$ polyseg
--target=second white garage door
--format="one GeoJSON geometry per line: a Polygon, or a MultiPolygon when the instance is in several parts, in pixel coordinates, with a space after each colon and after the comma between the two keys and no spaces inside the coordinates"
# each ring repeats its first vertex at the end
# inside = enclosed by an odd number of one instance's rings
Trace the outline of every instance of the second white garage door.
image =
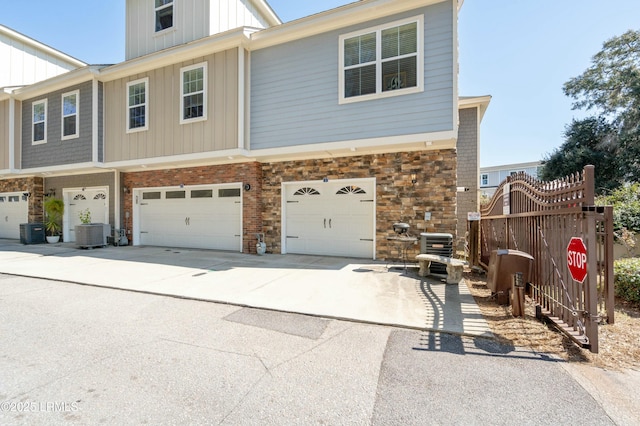
{"type": "Polygon", "coordinates": [[[138,227],[139,243],[143,245],[196,248],[241,251],[242,215],[242,191],[240,185],[225,185],[221,186],[202,186],[191,188],[167,188],[142,190],[136,191],[139,208],[139,223],[138,227]]]}
{"type": "Polygon", "coordinates": [[[369,258],[374,258],[375,211],[375,179],[361,179],[359,180],[339,180],[327,182],[304,182],[288,183],[283,185],[284,203],[284,233],[283,244],[287,253],[309,254],[369,258]]]}
{"type": "Polygon", "coordinates": [[[0,193],[0,238],[15,239],[20,239],[20,224],[28,222],[28,197],[21,192],[17,193],[0,193]]]}

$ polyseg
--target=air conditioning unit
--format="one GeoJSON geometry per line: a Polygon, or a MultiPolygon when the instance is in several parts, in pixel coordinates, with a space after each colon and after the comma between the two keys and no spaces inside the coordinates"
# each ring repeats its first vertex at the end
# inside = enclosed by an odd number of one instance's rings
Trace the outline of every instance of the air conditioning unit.
{"type": "MultiPolygon", "coordinates": [[[[433,254],[448,257],[453,257],[453,235],[446,233],[420,233],[420,254],[433,254]]],[[[430,268],[430,273],[441,274],[446,274],[446,265],[432,261],[430,268]]]]}

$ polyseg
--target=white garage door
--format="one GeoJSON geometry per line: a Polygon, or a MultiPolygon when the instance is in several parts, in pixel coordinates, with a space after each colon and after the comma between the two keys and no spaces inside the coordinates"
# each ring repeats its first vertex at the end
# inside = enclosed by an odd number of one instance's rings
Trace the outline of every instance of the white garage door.
{"type": "Polygon", "coordinates": [[[242,214],[241,189],[239,185],[225,185],[190,188],[167,188],[138,191],[139,209],[139,243],[145,245],[211,249],[241,251],[242,214]]]}
{"type": "Polygon", "coordinates": [[[285,224],[284,228],[286,249],[287,253],[311,254],[370,258],[374,258],[375,208],[375,179],[352,181],[339,180],[341,181],[285,184],[283,191],[285,195],[285,224]]]}
{"type": "Polygon", "coordinates": [[[65,210],[65,219],[63,225],[64,232],[63,237],[65,241],[73,242],[76,241],[75,234],[75,226],[81,224],[80,212],[89,211],[92,223],[109,223],[108,204],[108,188],[86,188],[83,190],[64,190],[66,207],[65,210]]]}
{"type": "Polygon", "coordinates": [[[20,239],[20,224],[28,222],[28,198],[24,196],[22,192],[18,193],[0,193],[0,238],[15,239],[20,239]]]}

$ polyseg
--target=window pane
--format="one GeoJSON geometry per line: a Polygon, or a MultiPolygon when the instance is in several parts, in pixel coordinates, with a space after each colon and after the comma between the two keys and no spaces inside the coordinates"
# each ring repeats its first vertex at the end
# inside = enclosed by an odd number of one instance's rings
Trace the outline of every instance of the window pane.
{"type": "Polygon", "coordinates": [[[77,99],[76,95],[71,95],[63,98],[63,114],[64,116],[76,114],[77,110],[77,99]]]}
{"type": "Polygon", "coordinates": [[[142,194],[142,196],[143,200],[158,199],[162,198],[161,197],[161,193],[159,192],[146,192],[142,194]]]}
{"type": "Polygon", "coordinates": [[[167,191],[166,194],[166,199],[182,199],[186,198],[186,191],[167,191]]]}
{"type": "Polygon", "coordinates": [[[184,85],[183,89],[185,94],[193,93],[204,90],[204,68],[199,68],[184,72],[184,78],[183,76],[184,85]]]}
{"type": "Polygon", "coordinates": [[[77,116],[75,115],[70,115],[72,116],[64,117],[63,120],[63,125],[64,127],[63,132],[63,136],[68,136],[75,135],[76,133],[76,120],[77,116]]]}
{"type": "Polygon", "coordinates": [[[143,127],[145,127],[146,123],[146,106],[139,106],[137,107],[130,108],[129,124],[129,128],[132,129],[143,127]]]}
{"type": "Polygon", "coordinates": [[[417,23],[412,23],[399,27],[399,55],[405,55],[415,53],[417,53],[417,23]]]}
{"type": "Polygon", "coordinates": [[[375,93],[376,91],[375,71],[376,67],[375,65],[368,65],[370,66],[361,67],[345,71],[345,97],[351,97],[375,93]]]}
{"type": "Polygon", "coordinates": [[[417,60],[415,56],[398,60],[394,60],[388,61],[382,64],[382,92],[417,86],[417,60]]]}
{"type": "Polygon", "coordinates": [[[143,104],[146,102],[145,83],[141,83],[139,84],[133,85],[129,87],[129,105],[132,106],[143,104]]]}
{"type": "Polygon", "coordinates": [[[398,27],[387,29],[382,31],[382,59],[398,56],[399,49],[398,42],[398,27]]]}
{"type": "Polygon", "coordinates": [[[36,141],[41,141],[45,139],[44,131],[45,127],[44,123],[43,122],[34,124],[34,136],[33,140],[36,141]]]}
{"type": "Polygon", "coordinates": [[[348,39],[344,41],[344,58],[345,66],[351,66],[374,61],[376,60],[376,34],[374,33],[364,35],[348,39]]]}
{"type": "Polygon", "coordinates": [[[156,32],[169,28],[173,26],[173,6],[168,6],[164,8],[156,11],[156,32]]]}
{"type": "Polygon", "coordinates": [[[197,198],[213,198],[213,190],[194,190],[192,191],[191,192],[191,197],[192,199],[197,198]]]}
{"type": "Polygon", "coordinates": [[[360,63],[364,63],[371,62],[376,60],[376,34],[374,33],[361,36],[360,57],[360,63]]]}
{"type": "Polygon", "coordinates": [[[359,64],[359,36],[354,38],[348,39],[344,41],[344,66],[350,66],[359,64]]]}
{"type": "Polygon", "coordinates": [[[393,57],[415,53],[417,52],[417,23],[412,23],[403,26],[387,29],[382,31],[382,59],[392,58],[393,57]]]}
{"type": "Polygon", "coordinates": [[[183,119],[188,119],[200,117],[203,117],[203,100],[204,98],[202,93],[194,95],[189,95],[184,97],[184,102],[183,119]]]}
{"type": "Polygon", "coordinates": [[[241,193],[240,188],[235,188],[233,189],[220,189],[218,190],[218,194],[219,198],[232,197],[240,197],[241,193]]]}
{"type": "Polygon", "coordinates": [[[39,103],[41,104],[35,104],[33,107],[33,111],[34,115],[33,120],[35,122],[45,121],[45,107],[44,103],[39,103]]]}
{"type": "Polygon", "coordinates": [[[173,3],[173,0],[155,0],[155,4],[156,8],[172,3],[173,3]]]}

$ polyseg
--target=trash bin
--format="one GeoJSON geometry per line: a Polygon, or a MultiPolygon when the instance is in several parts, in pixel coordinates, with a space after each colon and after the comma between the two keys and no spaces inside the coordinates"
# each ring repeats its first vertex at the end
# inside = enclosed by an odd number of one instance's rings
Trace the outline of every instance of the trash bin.
{"type": "Polygon", "coordinates": [[[45,228],[43,223],[24,223],[20,225],[20,243],[25,244],[39,244],[45,242],[45,228]]]}
{"type": "Polygon", "coordinates": [[[533,268],[533,257],[527,253],[516,250],[502,249],[504,250],[496,250],[492,251],[490,258],[487,276],[487,287],[494,293],[508,293],[511,288],[513,275],[517,272],[521,272],[523,282],[530,282],[533,268]]]}
{"type": "MultiPolygon", "coordinates": [[[[433,254],[453,258],[453,235],[446,233],[420,233],[420,254],[433,254]]],[[[430,268],[430,272],[437,274],[447,274],[446,265],[435,262],[432,262],[430,268]]]]}

